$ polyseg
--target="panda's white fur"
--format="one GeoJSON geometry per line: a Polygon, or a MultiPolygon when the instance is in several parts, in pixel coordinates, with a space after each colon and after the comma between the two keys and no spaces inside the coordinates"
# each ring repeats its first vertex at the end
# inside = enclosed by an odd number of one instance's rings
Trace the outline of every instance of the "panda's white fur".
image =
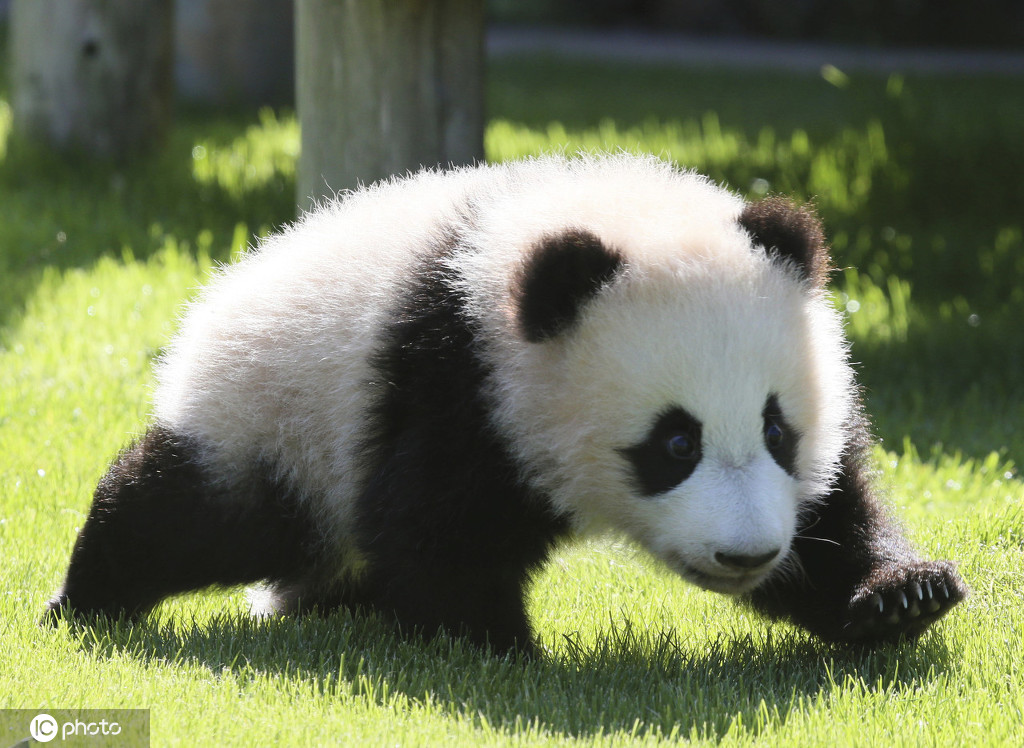
{"type": "Polygon", "coordinates": [[[153,406],[156,421],[176,431],[201,438],[216,474],[228,479],[262,457],[284,467],[302,497],[321,497],[325,502],[314,509],[340,538],[347,533],[359,472],[355,453],[369,402],[366,384],[374,379],[369,359],[402,283],[443,221],[458,221],[458,210],[470,193],[493,181],[494,173],[469,169],[448,174],[425,171],[414,179],[383,182],[318,207],[297,224],[263,242],[238,263],[223,267],[188,308],[179,332],[159,364],[153,406]]]}
{"type": "Polygon", "coordinates": [[[792,270],[751,249],[751,239],[737,222],[743,201],[699,175],[683,173],[654,158],[614,156],[540,159],[384,183],[322,208],[219,274],[188,311],[177,338],[162,363],[154,402],[157,421],[206,445],[220,474],[262,458],[287,467],[302,496],[322,502],[314,509],[341,539],[348,533],[361,467],[356,452],[369,403],[370,357],[380,327],[418,256],[428,250],[442,223],[456,226],[470,250],[454,256],[471,312],[483,328],[493,369],[494,421],[533,480],[580,529],[620,529],[680,570],[696,569],[708,585],[738,592],[762,577],[738,579],[713,560],[717,550],[751,553],[789,545],[800,505],[824,493],[837,468],[853,391],[839,320],[829,301],[792,270]],[[528,252],[542,237],[583,226],[629,258],[623,277],[585,309],[570,339],[541,345],[525,341],[516,326],[514,280],[528,252]],[[671,493],[654,500],[637,495],[615,450],[639,440],[660,408],[681,404],[706,424],[706,455],[696,474],[671,493]],[[775,393],[802,437],[795,480],[770,458],[763,444],[761,410],[768,393],[775,393]],[[474,204],[472,222],[462,215],[467,200],[474,204]]]}
{"type": "Polygon", "coordinates": [[[918,560],[876,502],[866,461],[869,443],[839,317],[824,290],[829,258],[814,213],[777,198],[750,204],[706,179],[650,157],[624,155],[551,157],[443,172],[426,171],[339,196],[215,274],[184,314],[179,332],[158,365],[152,424],[144,437],[120,455],[97,487],[62,589],[48,604],[49,613],[142,614],[168,595],[212,584],[268,583],[275,610],[364,606],[389,611],[412,630],[462,632],[499,650],[529,647],[531,633],[523,595],[531,574],[566,533],[615,531],[630,536],[690,582],[740,596],[769,616],[789,618],[828,640],[880,640],[919,633],[967,594],[951,563],[918,560]]]}

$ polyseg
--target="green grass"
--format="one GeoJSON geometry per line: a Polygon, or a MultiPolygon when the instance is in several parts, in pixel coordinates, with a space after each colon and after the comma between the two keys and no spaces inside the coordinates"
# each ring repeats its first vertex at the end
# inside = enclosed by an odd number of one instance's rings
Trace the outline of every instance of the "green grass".
{"type": "Polygon", "coordinates": [[[247,619],[242,591],[201,593],[169,602],[142,625],[49,630],[34,625],[45,599],[58,582],[94,486],[112,455],[146,424],[151,363],[174,329],[176,314],[215,261],[229,260],[250,238],[292,218],[297,127],[291,114],[185,111],[164,152],[124,171],[42,153],[6,139],[10,110],[0,102],[0,559],[0,708],[148,707],[155,745],[208,744],[657,744],[681,739],[730,745],[1019,745],[1024,743],[1024,487],[1017,469],[1024,457],[1024,334],[1024,215],[1024,89],[1016,79],[842,78],[560,64],[543,61],[502,61],[492,70],[487,148],[491,158],[507,158],[559,147],[649,149],[711,174],[750,196],[778,190],[816,199],[837,251],[836,303],[846,310],[868,404],[884,442],[876,453],[882,480],[914,540],[926,554],[957,559],[974,595],[918,643],[869,652],[825,647],[789,626],[771,625],[717,596],[691,589],[632,548],[610,540],[562,550],[536,582],[530,610],[548,652],[530,663],[492,659],[453,641],[406,642],[374,616],[261,621],[247,619]]]}

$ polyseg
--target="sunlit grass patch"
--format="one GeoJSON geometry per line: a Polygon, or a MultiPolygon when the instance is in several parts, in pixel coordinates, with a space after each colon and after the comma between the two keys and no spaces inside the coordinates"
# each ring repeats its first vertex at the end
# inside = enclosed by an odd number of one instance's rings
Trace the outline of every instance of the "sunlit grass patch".
{"type": "Polygon", "coordinates": [[[291,188],[294,183],[296,162],[299,151],[299,125],[294,115],[279,117],[272,109],[262,109],[259,113],[259,122],[246,128],[243,134],[225,145],[210,138],[200,139],[192,148],[192,174],[199,185],[213,185],[223,190],[234,199],[241,200],[254,191],[270,187],[282,190],[291,188]]]}

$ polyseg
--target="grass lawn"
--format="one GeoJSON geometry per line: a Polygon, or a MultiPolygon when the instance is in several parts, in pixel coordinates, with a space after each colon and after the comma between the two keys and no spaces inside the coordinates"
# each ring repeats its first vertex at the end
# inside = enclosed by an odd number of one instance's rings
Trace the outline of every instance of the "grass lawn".
{"type": "Polygon", "coordinates": [[[919,642],[869,652],[822,646],[795,629],[767,623],[717,596],[688,587],[636,550],[613,539],[561,550],[534,587],[531,610],[548,652],[534,663],[493,659],[445,638],[425,644],[401,640],[373,616],[255,622],[246,617],[243,591],[202,593],[167,602],[143,625],[44,630],[34,623],[64,570],[93,488],[113,454],[146,425],[151,363],[174,329],[176,313],[213,265],[292,217],[298,130],[290,112],[184,111],[164,153],[123,171],[31,151],[9,140],[10,110],[0,89],[0,686],[0,708],[150,708],[154,745],[210,745],[657,744],[681,740],[730,745],[1023,745],[1024,736],[1024,486],[1018,469],[1024,455],[1024,81],[1012,78],[828,77],[556,63],[542,60],[504,60],[492,66],[487,156],[500,160],[560,147],[650,150],[710,174],[750,197],[780,190],[816,200],[838,256],[834,299],[847,313],[853,349],[879,436],[878,467],[912,538],[927,555],[957,559],[974,595],[919,642]]]}

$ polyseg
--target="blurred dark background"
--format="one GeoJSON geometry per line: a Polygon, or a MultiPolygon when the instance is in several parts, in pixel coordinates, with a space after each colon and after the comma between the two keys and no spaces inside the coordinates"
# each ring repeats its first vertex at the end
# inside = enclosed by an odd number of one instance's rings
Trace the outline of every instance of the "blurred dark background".
{"type": "MultiPolygon", "coordinates": [[[[642,28],[710,35],[841,42],[881,46],[948,46],[955,47],[1024,48],[1024,2],[1018,0],[522,0],[486,0],[489,23],[642,28]]],[[[6,17],[11,0],[0,0],[0,20],[6,17]]]]}
{"type": "Polygon", "coordinates": [[[623,26],[705,34],[800,40],[812,40],[887,46],[1024,47],[1024,2],[1017,0],[798,0],[557,0],[488,0],[489,19],[497,23],[623,26]]]}

